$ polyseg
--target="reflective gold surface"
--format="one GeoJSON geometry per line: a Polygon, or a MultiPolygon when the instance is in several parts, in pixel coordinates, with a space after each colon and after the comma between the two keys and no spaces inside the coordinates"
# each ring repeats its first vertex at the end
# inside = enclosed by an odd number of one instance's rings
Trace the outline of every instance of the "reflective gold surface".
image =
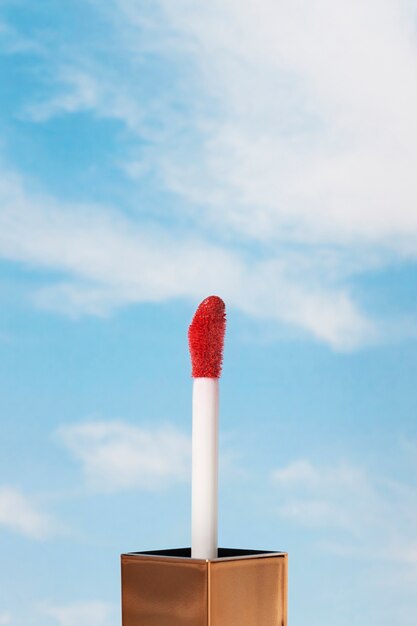
{"type": "Polygon", "coordinates": [[[286,596],[287,562],[286,558],[277,557],[251,558],[233,561],[209,562],[209,626],[281,626],[286,624],[286,596]]]}
{"type": "Polygon", "coordinates": [[[256,553],[219,549],[220,558],[208,561],[193,559],[183,556],[188,549],[149,554],[141,553],[122,555],[122,604],[123,626],[287,626],[287,555],[283,553],[256,553]]]}
{"type": "Polygon", "coordinates": [[[122,600],[123,626],[207,626],[207,565],[205,561],[194,561],[190,559],[179,561],[175,559],[151,557],[122,556],[122,600]]]}

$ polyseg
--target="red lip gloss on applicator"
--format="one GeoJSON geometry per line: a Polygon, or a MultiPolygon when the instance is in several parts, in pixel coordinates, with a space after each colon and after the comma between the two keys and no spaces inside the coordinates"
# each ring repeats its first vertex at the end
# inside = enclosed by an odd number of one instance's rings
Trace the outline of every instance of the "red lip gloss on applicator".
{"type": "MultiPolygon", "coordinates": [[[[221,372],[226,321],[224,303],[218,296],[210,296],[199,305],[189,328],[188,336],[192,365],[193,388],[192,447],[192,547],[172,548],[122,554],[122,626],[287,626],[287,556],[284,552],[217,547],[218,450],[219,380],[221,372]]],[[[241,517],[236,515],[236,524],[241,523],[241,517]]]]}
{"type": "Polygon", "coordinates": [[[192,558],[217,559],[218,509],[218,427],[219,405],[219,380],[221,372],[226,321],[224,303],[218,296],[209,296],[199,306],[189,328],[188,338],[192,364],[193,387],[192,448],[192,558]]]}

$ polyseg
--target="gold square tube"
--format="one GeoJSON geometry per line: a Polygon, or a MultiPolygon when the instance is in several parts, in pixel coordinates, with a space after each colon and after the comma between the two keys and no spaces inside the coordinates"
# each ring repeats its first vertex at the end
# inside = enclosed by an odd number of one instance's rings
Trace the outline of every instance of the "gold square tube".
{"type": "Polygon", "coordinates": [[[287,626],[287,592],[288,558],[286,553],[219,548],[218,558],[212,560],[192,559],[190,548],[124,554],[121,558],[122,574],[122,626],[287,626]]]}

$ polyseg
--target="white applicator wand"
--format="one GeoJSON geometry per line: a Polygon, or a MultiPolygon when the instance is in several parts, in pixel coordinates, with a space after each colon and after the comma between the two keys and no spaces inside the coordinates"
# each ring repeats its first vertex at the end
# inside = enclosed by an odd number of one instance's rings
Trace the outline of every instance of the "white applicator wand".
{"type": "Polygon", "coordinates": [[[192,558],[207,559],[217,558],[218,512],[218,425],[219,403],[219,379],[221,372],[226,321],[224,303],[218,296],[210,296],[200,304],[189,328],[188,336],[192,364],[193,388],[192,449],[192,545],[191,554],[192,558]]]}

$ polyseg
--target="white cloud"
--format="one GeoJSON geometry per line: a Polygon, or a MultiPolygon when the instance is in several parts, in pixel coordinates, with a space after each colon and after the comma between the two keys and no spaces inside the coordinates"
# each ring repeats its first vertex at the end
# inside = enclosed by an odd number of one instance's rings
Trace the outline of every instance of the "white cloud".
{"type": "Polygon", "coordinates": [[[315,464],[305,459],[299,459],[271,473],[272,482],[278,488],[279,500],[278,512],[283,517],[304,527],[313,529],[321,539],[319,545],[338,555],[373,560],[391,560],[413,568],[414,576],[417,576],[417,490],[412,486],[380,477],[374,477],[359,467],[346,463],[330,466],[315,464]]]}
{"type": "Polygon", "coordinates": [[[54,535],[58,530],[57,526],[53,520],[46,514],[40,510],[36,503],[30,498],[17,489],[7,486],[0,486],[0,525],[31,538],[42,540],[54,535]]]}
{"type": "Polygon", "coordinates": [[[61,68],[56,80],[60,80],[65,86],[60,93],[47,100],[32,103],[26,106],[24,112],[24,116],[34,121],[41,122],[57,115],[77,112],[83,110],[90,110],[95,108],[99,101],[99,86],[94,78],[88,74],[72,67],[61,68]]]}
{"type": "Polygon", "coordinates": [[[9,24],[1,20],[0,21],[0,49],[3,54],[13,55],[30,53],[37,54],[42,52],[42,47],[40,44],[20,33],[9,24]]]}
{"type": "Polygon", "coordinates": [[[23,181],[11,173],[0,183],[0,256],[41,269],[54,269],[64,273],[64,280],[47,284],[36,293],[35,300],[39,305],[75,315],[83,313],[106,314],[115,307],[135,302],[158,301],[181,297],[196,301],[210,293],[220,293],[230,305],[251,316],[295,325],[337,349],[350,349],[375,339],[375,327],[355,305],[346,288],[342,288],[329,279],[327,287],[320,284],[309,278],[304,282],[308,271],[302,263],[299,274],[293,259],[274,259],[249,262],[244,256],[221,245],[209,243],[200,237],[168,232],[160,227],[145,227],[110,209],[94,206],[61,206],[50,198],[26,191],[23,181]]]}
{"type": "MultiPolygon", "coordinates": [[[[184,297],[193,301],[217,291],[234,307],[253,317],[291,325],[336,349],[347,350],[397,335],[401,322],[371,321],[353,298],[349,284],[352,277],[408,258],[415,262],[417,248],[416,171],[417,39],[412,29],[409,4],[400,0],[367,3],[323,0],[313,9],[306,0],[296,3],[218,1],[201,3],[155,1],[146,7],[136,0],[114,0],[105,6],[91,3],[109,22],[109,45],[114,63],[108,65],[94,47],[57,47],[48,66],[56,88],[52,97],[27,104],[26,115],[37,121],[80,110],[123,121],[140,156],[123,164],[133,177],[151,171],[159,189],[180,195],[184,201],[169,213],[170,223],[188,226],[169,229],[155,210],[153,226],[105,207],[71,206],[35,192],[6,172],[0,190],[1,222],[0,251],[4,258],[64,273],[56,281],[48,282],[34,294],[37,305],[65,313],[106,315],[119,305],[184,297]],[[142,81],[142,69],[151,58],[166,69],[151,87],[142,81]]],[[[416,334],[413,321],[401,334],[416,334]]]]}
{"type": "MultiPolygon", "coordinates": [[[[357,517],[358,507],[362,507],[366,511],[368,507],[373,507],[373,494],[367,476],[356,468],[346,465],[342,465],[334,467],[323,467],[315,466],[307,460],[298,460],[281,469],[275,470],[272,475],[272,481],[284,491],[285,496],[280,508],[281,514],[288,518],[313,527],[341,528],[352,531],[357,530],[358,521],[357,517]]],[[[361,515],[359,524],[365,523],[367,516],[361,515]]]]}
{"type": "Polygon", "coordinates": [[[340,488],[356,490],[358,485],[364,483],[364,475],[360,470],[351,466],[342,464],[336,467],[323,468],[312,464],[309,460],[301,459],[293,462],[283,468],[275,470],[272,474],[272,478],[275,483],[286,488],[297,487],[305,487],[311,489],[319,489],[340,488]]]}
{"type": "Polygon", "coordinates": [[[115,626],[119,621],[118,609],[113,605],[109,603],[100,601],[90,602],[81,602],[63,606],[55,606],[51,605],[43,608],[43,613],[53,619],[54,623],[58,626],[115,626]]]}
{"type": "MultiPolygon", "coordinates": [[[[206,107],[196,107],[193,130],[200,136],[192,159],[189,142],[178,145],[160,159],[170,187],[207,209],[212,221],[250,239],[382,246],[407,254],[416,250],[417,220],[415,209],[417,186],[415,175],[417,128],[414,111],[417,107],[417,41],[411,4],[400,0],[337,2],[325,0],[313,5],[306,0],[296,4],[286,1],[239,2],[235,0],[190,3],[185,0],[174,4],[162,0],[165,17],[164,28],[178,34],[172,46],[181,46],[195,72],[193,84],[200,99],[210,100],[212,115],[206,107]]],[[[140,3],[121,0],[116,4],[123,9],[140,16],[140,3]]]]}
{"type": "Polygon", "coordinates": [[[88,486],[101,491],[114,491],[126,489],[159,489],[168,485],[187,481],[190,474],[190,455],[191,449],[190,438],[170,425],[157,426],[153,428],[136,427],[120,421],[97,421],[62,427],[58,432],[59,438],[75,458],[80,461],[88,486]]]}
{"type": "Polygon", "coordinates": [[[7,612],[2,611],[4,612],[0,612],[0,625],[4,625],[5,626],[11,623],[11,619],[12,619],[11,613],[6,611],[7,612]]]}
{"type": "MultiPolygon", "coordinates": [[[[117,82],[103,63],[74,59],[74,68],[88,66],[100,79],[101,91],[93,107],[97,115],[124,120],[130,130],[151,140],[152,148],[146,151],[147,168],[155,169],[159,180],[188,201],[183,208],[187,214],[221,234],[225,229],[251,241],[305,243],[346,247],[356,254],[359,245],[416,257],[417,218],[414,208],[417,195],[415,146],[417,135],[414,112],[417,107],[417,35],[414,26],[416,8],[405,0],[320,2],[313,7],[307,0],[296,3],[262,0],[257,3],[233,0],[204,2],[158,0],[147,7],[136,0],[114,0],[104,9],[107,19],[113,6],[111,29],[119,44],[118,53],[130,69],[117,82]],[[145,54],[156,56],[171,69],[169,89],[157,89],[157,100],[143,96],[139,80],[131,81],[132,73],[139,76],[145,54]],[[179,114],[178,101],[183,105],[184,117],[179,114]],[[141,109],[132,105],[140,99],[141,109]],[[122,107],[115,94],[125,102],[122,107]],[[172,87],[176,92],[173,106],[172,87]]],[[[144,155],[125,166],[129,172],[143,174],[144,155]]],[[[59,80],[71,84],[71,71],[67,61],[59,80]]],[[[52,99],[48,115],[55,114],[52,99]]],[[[74,98],[80,89],[74,85],[74,98]]]]}
{"type": "Polygon", "coordinates": [[[139,105],[136,98],[125,89],[118,76],[109,74],[108,69],[95,65],[90,68],[88,59],[83,56],[78,65],[74,63],[74,58],[57,66],[49,78],[48,87],[48,96],[36,99],[26,104],[18,114],[22,118],[34,122],[45,122],[55,117],[82,112],[89,112],[101,118],[109,118],[121,120],[136,135],[145,132],[143,107],[139,105]],[[119,82],[119,89],[114,89],[115,82],[119,82]]]}

